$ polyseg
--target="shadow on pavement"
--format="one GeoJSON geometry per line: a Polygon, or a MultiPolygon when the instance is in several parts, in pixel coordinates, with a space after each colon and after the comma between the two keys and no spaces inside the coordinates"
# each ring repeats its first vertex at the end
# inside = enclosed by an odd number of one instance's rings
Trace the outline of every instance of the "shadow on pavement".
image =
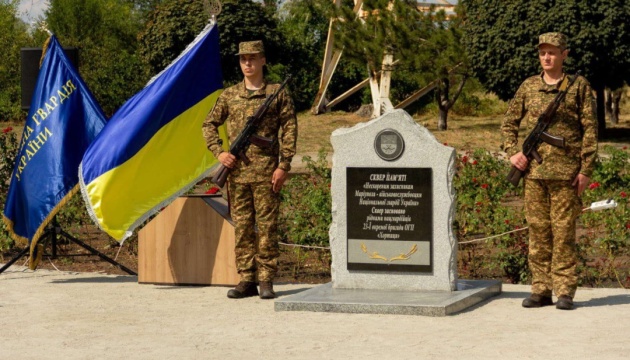
{"type": "Polygon", "coordinates": [[[311,289],[312,288],[306,287],[304,288],[302,288],[287,290],[278,291],[277,288],[275,289],[276,295],[277,297],[293,295],[303,291],[311,289]]]}
{"type": "Polygon", "coordinates": [[[502,291],[499,295],[491,297],[483,301],[463,310],[451,315],[459,315],[474,311],[487,305],[497,300],[506,299],[521,299],[531,295],[527,292],[506,292],[502,291]]]}
{"type": "Polygon", "coordinates": [[[62,283],[60,284],[67,283],[69,284],[74,283],[124,283],[137,282],[138,280],[136,276],[118,276],[114,277],[90,277],[80,278],[62,279],[58,279],[51,281],[54,283],[62,283]]]}
{"type": "Polygon", "coordinates": [[[620,294],[618,295],[613,295],[600,298],[596,298],[585,301],[575,302],[576,307],[595,307],[604,306],[625,305],[630,304],[630,294],[620,294]]]}

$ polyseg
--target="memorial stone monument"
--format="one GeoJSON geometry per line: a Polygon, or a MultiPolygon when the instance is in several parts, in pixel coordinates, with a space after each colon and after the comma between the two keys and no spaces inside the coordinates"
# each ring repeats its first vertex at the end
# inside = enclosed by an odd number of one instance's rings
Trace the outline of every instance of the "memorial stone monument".
{"type": "Polygon", "coordinates": [[[275,302],[277,310],[298,310],[435,315],[444,315],[459,311],[501,291],[500,281],[474,281],[457,279],[457,243],[452,227],[455,210],[455,195],[452,183],[455,169],[455,149],[439,143],[427,129],[419,125],[403,110],[396,110],[366,123],[334,131],[331,138],[333,146],[332,191],[332,222],[330,230],[330,239],[332,258],[332,282],[275,302]]]}

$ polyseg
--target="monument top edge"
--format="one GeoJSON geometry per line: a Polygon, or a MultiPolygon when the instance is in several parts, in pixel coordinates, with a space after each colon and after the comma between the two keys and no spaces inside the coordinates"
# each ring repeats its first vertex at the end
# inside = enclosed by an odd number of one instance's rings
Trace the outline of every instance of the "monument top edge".
{"type": "Polygon", "coordinates": [[[359,123],[351,127],[340,128],[333,131],[331,135],[331,142],[335,148],[335,142],[339,140],[343,142],[342,138],[358,131],[366,130],[368,128],[375,127],[372,129],[368,129],[375,132],[375,134],[383,129],[392,128],[401,132],[406,132],[405,130],[413,129],[419,133],[423,137],[437,145],[455,150],[453,148],[439,142],[431,132],[425,127],[417,123],[412,116],[402,109],[397,109],[384,114],[377,118],[364,122],[359,123]],[[394,125],[401,125],[407,128],[400,129],[394,125]]]}

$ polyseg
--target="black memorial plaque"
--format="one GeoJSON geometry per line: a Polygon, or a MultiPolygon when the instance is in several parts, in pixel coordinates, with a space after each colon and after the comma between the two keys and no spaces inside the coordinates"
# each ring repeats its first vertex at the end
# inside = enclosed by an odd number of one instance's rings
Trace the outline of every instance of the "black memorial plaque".
{"type": "Polygon", "coordinates": [[[433,219],[432,212],[432,168],[347,168],[347,230],[348,252],[348,270],[365,270],[411,272],[432,272],[433,219]],[[386,253],[390,244],[407,248],[406,241],[410,244],[409,249],[419,245],[423,246],[426,261],[420,264],[410,261],[412,256],[400,258],[386,253]],[[350,251],[351,242],[353,246],[352,250],[361,260],[351,260],[350,251]],[[364,244],[370,244],[371,248],[364,244]]]}

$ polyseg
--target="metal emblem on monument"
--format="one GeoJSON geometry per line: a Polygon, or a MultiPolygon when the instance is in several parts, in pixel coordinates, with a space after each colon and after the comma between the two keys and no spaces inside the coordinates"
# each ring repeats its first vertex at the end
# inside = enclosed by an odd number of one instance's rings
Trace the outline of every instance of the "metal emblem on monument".
{"type": "Polygon", "coordinates": [[[216,22],[216,17],[221,13],[222,9],[222,5],[220,1],[218,0],[204,0],[204,9],[210,16],[210,21],[214,23],[216,22]]]}
{"type": "Polygon", "coordinates": [[[374,145],[375,150],[378,156],[382,159],[388,161],[393,161],[399,158],[403,154],[404,148],[404,140],[400,134],[400,133],[395,130],[391,129],[384,129],[377,134],[375,138],[374,145]]]}

